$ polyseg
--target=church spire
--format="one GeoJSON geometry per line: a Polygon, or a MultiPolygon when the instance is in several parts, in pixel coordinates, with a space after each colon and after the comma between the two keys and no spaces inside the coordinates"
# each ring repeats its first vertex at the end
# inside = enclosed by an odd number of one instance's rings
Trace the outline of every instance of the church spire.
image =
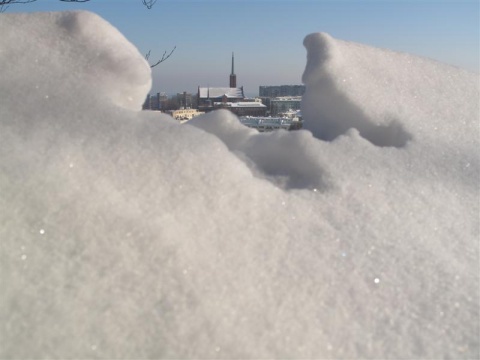
{"type": "Polygon", "coordinates": [[[232,51],[232,64],[230,78],[230,88],[236,88],[236,76],[234,72],[234,54],[232,51]]]}

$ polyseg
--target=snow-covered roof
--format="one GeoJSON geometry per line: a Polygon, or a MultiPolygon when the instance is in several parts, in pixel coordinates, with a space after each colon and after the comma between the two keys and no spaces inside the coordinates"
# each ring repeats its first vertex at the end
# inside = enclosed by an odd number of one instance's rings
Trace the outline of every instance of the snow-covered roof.
{"type": "Polygon", "coordinates": [[[236,103],[227,103],[229,107],[238,108],[243,108],[247,107],[252,108],[252,107],[261,108],[266,108],[266,106],[261,103],[255,102],[238,102],[236,103]]]}
{"type": "Polygon", "coordinates": [[[302,100],[302,96],[287,96],[285,97],[277,97],[270,100],[272,101],[300,101],[302,100]]]}
{"type": "Polygon", "coordinates": [[[228,98],[244,98],[243,88],[215,87],[199,87],[199,94],[200,98],[217,98],[225,96],[228,98]]]}

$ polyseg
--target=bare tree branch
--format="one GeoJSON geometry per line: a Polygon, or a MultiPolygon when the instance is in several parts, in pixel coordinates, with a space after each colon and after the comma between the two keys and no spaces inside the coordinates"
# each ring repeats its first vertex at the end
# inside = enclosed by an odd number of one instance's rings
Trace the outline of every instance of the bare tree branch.
{"type": "MultiPolygon", "coordinates": [[[[0,12],[2,12],[6,10],[6,9],[5,5],[14,4],[21,4],[28,3],[36,1],[37,0],[0,0],[0,12]]],[[[153,7],[157,0],[142,0],[142,4],[148,8],[146,9],[150,9],[153,7]]],[[[91,0],[61,0],[59,1],[66,2],[87,2],[91,0]]]]}
{"type": "Polygon", "coordinates": [[[6,5],[19,3],[20,4],[28,3],[36,1],[37,0],[0,0],[0,6],[2,6],[2,7],[6,5]]]}
{"type": "Polygon", "coordinates": [[[142,0],[143,5],[144,5],[148,8],[146,9],[151,9],[156,2],[158,0],[142,0]]]}
{"type": "MultiPolygon", "coordinates": [[[[175,46],[168,55],[166,49],[162,56],[163,57],[154,64],[149,66],[152,68],[156,66],[165,61],[172,55],[176,48],[176,46],[175,46]]],[[[145,59],[148,61],[150,57],[151,51],[150,49],[146,55],[145,54],[145,59]]]]}
{"type": "Polygon", "coordinates": [[[10,4],[17,4],[15,3],[23,4],[33,2],[37,0],[0,0],[0,13],[2,13],[6,11],[9,7],[10,4]]]}
{"type": "MultiPolygon", "coordinates": [[[[0,0],[0,13],[5,12],[9,6],[9,5],[14,4],[23,4],[35,2],[37,0],[0,0]]],[[[87,2],[91,0],[61,0],[59,1],[68,2],[87,2]]]]}

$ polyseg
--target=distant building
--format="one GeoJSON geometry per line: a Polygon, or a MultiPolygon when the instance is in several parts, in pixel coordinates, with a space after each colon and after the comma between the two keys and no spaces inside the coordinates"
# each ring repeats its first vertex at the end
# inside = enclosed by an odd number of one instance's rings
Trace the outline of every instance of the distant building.
{"type": "Polygon", "coordinates": [[[239,102],[244,100],[245,96],[243,91],[243,87],[236,88],[206,87],[208,88],[198,87],[198,109],[204,111],[210,111],[214,109],[214,103],[225,102],[239,102]]]}
{"type": "Polygon", "coordinates": [[[174,110],[182,108],[195,108],[197,104],[196,101],[196,97],[190,93],[185,92],[181,93],[168,97],[166,93],[162,92],[154,95],[148,95],[142,108],[144,110],[154,110],[161,111],[165,112],[169,110],[174,110]]]}
{"type": "Polygon", "coordinates": [[[167,97],[166,93],[162,92],[163,93],[158,93],[155,95],[147,95],[147,97],[142,107],[143,110],[162,110],[162,102],[168,100],[168,95],[167,97]]]}
{"type": "Polygon", "coordinates": [[[293,96],[289,97],[279,97],[270,99],[269,103],[270,115],[273,116],[281,116],[286,113],[292,110],[300,110],[302,97],[300,96],[293,96]]]}
{"type": "Polygon", "coordinates": [[[229,83],[230,87],[198,87],[197,100],[198,98],[198,108],[199,110],[207,112],[215,109],[214,103],[232,103],[243,102],[245,98],[243,87],[237,87],[237,82],[236,75],[234,71],[234,55],[232,52],[232,64],[231,73],[229,79],[229,83]]]}
{"type": "Polygon", "coordinates": [[[176,99],[178,104],[179,108],[185,108],[185,109],[194,107],[193,95],[190,93],[185,92],[181,93],[177,93],[176,99]]]}
{"type": "Polygon", "coordinates": [[[221,108],[229,110],[238,116],[253,116],[257,117],[266,115],[267,107],[260,102],[247,102],[238,102],[234,103],[230,102],[224,102],[214,103],[214,109],[219,109],[221,108]]]}
{"type": "Polygon", "coordinates": [[[273,98],[277,97],[290,96],[302,96],[305,92],[305,85],[281,85],[277,86],[259,86],[259,96],[262,97],[273,98]]]}
{"type": "Polygon", "coordinates": [[[173,110],[167,111],[167,113],[177,120],[182,121],[190,120],[194,117],[205,113],[201,112],[196,109],[192,109],[190,108],[186,109],[182,108],[183,109],[173,110]]]}
{"type": "Polygon", "coordinates": [[[296,119],[292,119],[276,117],[239,117],[240,122],[244,125],[251,128],[258,130],[260,132],[268,132],[281,129],[286,130],[298,130],[302,128],[302,122],[296,119]]]}

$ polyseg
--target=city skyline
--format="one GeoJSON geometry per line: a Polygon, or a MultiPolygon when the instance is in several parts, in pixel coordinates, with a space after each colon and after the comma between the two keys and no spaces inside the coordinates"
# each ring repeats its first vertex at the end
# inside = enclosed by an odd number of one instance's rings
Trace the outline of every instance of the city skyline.
{"type": "Polygon", "coordinates": [[[327,32],[335,38],[422,56],[477,72],[479,71],[479,5],[477,1],[370,1],[358,2],[344,1],[222,0],[159,0],[150,11],[137,0],[98,1],[94,0],[84,3],[66,3],[55,0],[39,0],[33,3],[13,5],[8,8],[7,12],[55,11],[81,9],[97,13],[115,26],[144,54],[151,50],[151,62],[161,58],[164,51],[170,52],[176,45],[176,50],[168,60],[152,69],[153,83],[151,93],[164,92],[171,94],[184,91],[196,92],[198,86],[210,87],[228,86],[231,67],[231,54],[235,52],[235,72],[237,76],[237,86],[243,86],[248,97],[256,95],[261,85],[301,84],[301,78],[306,62],[306,52],[303,46],[303,38],[313,32],[327,32]]]}

